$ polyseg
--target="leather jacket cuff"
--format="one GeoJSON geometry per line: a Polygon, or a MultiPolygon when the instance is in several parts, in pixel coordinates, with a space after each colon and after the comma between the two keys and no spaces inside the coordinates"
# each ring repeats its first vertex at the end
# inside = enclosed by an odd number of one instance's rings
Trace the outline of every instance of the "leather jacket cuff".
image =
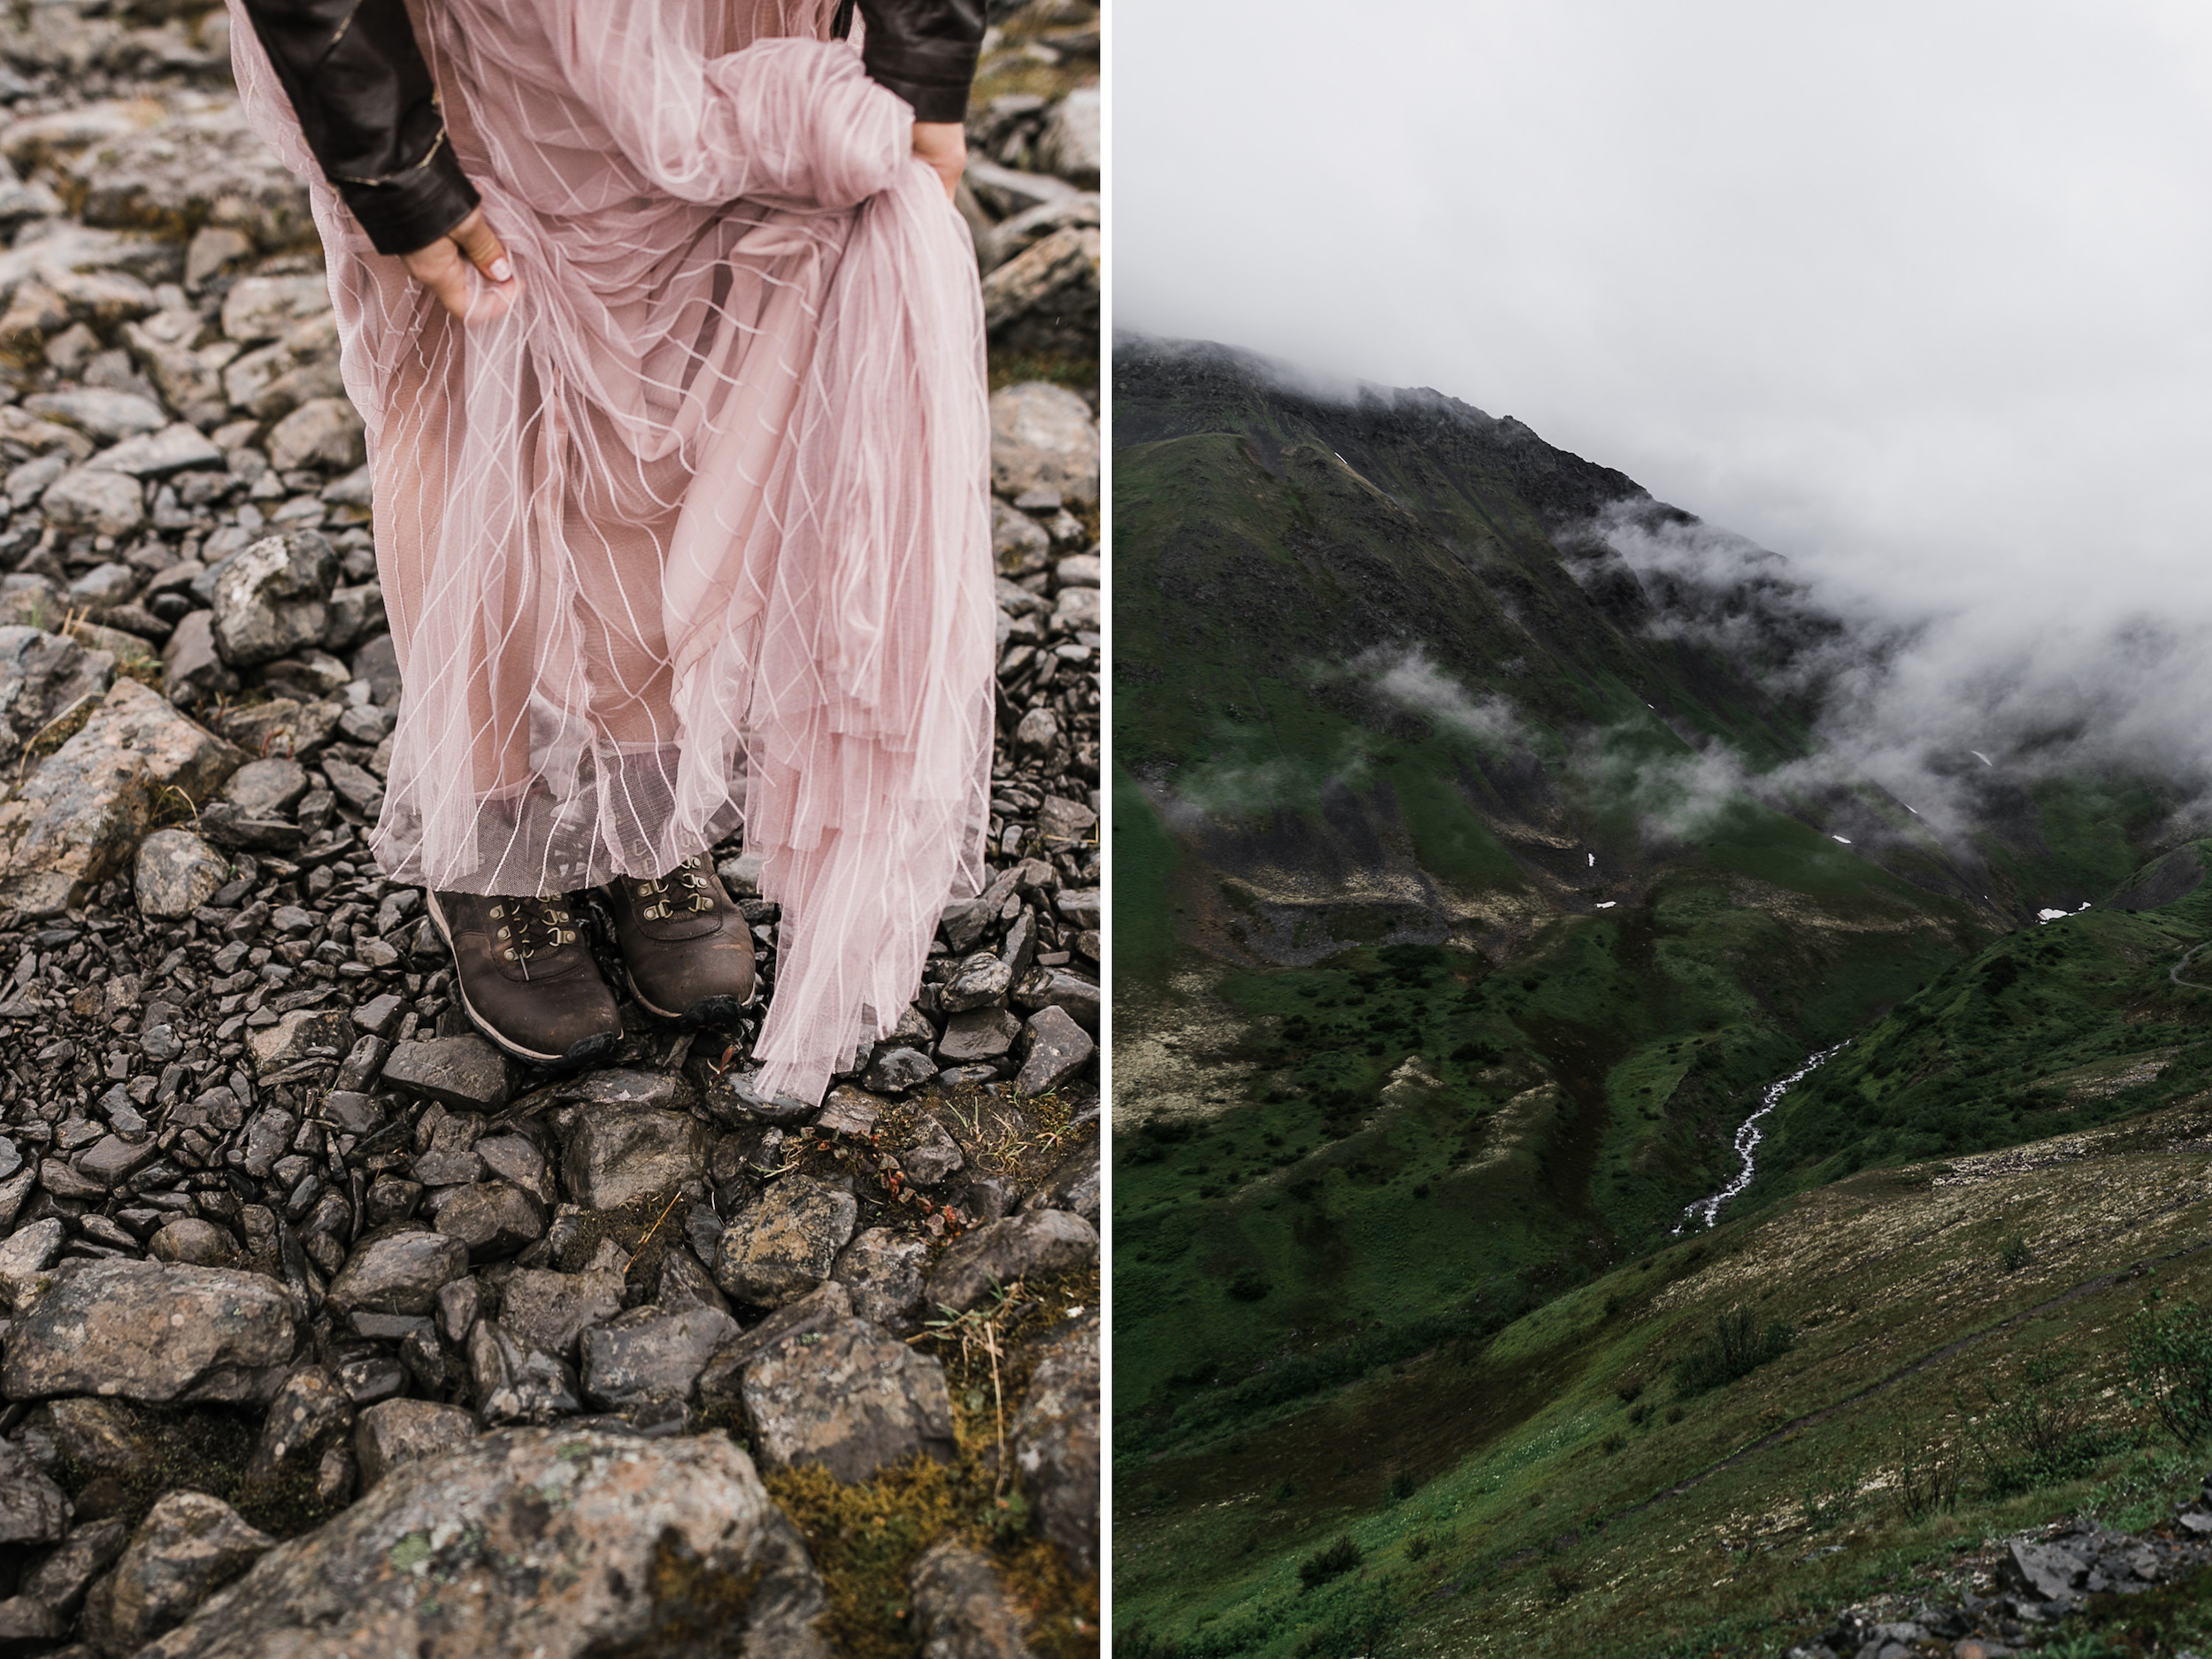
{"type": "Polygon", "coordinates": [[[337,180],[337,189],[379,254],[397,255],[416,251],[444,235],[477,207],[480,198],[460,168],[442,133],[432,151],[417,165],[378,181],[337,180]]]}
{"type": "Polygon", "coordinates": [[[913,108],[917,122],[963,122],[985,27],[981,0],[861,0],[860,9],[868,22],[863,42],[863,65],[871,78],[906,100],[913,108]]]}

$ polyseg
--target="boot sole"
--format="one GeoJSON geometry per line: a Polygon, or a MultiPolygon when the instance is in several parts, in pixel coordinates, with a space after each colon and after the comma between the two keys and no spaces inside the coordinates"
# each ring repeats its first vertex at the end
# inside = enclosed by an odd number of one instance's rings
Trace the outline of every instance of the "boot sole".
{"type": "MultiPolygon", "coordinates": [[[[611,1051],[619,1043],[622,1032],[603,1033],[580,1039],[559,1055],[530,1049],[500,1033],[477,1011],[468,998],[457,968],[457,955],[453,989],[465,1015],[481,1035],[509,1055],[541,1066],[565,1068],[583,1065],[611,1051]]],[[[426,907],[447,945],[450,955],[454,950],[449,924],[431,889],[425,886],[426,907]]]]}
{"type": "Polygon", "coordinates": [[[658,1018],[672,1021],[683,1029],[695,1029],[709,1024],[733,1024],[742,1010],[757,1004],[758,994],[742,1001],[733,995],[724,995],[703,998],[680,1013],[661,1009],[644,995],[634,974],[626,962],[624,969],[625,979],[636,1002],[658,1018]]]}

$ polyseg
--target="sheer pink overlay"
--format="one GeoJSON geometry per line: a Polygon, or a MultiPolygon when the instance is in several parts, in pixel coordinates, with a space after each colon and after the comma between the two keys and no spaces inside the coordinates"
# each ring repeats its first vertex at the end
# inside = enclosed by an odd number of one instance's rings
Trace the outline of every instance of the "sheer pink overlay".
{"type": "Polygon", "coordinates": [[[831,0],[419,0],[415,26],[439,85],[452,143],[513,260],[520,291],[508,316],[456,324],[392,259],[379,257],[320,178],[245,17],[233,11],[237,78],[255,127],[312,186],[343,343],[344,382],[369,426],[379,567],[404,687],[375,850],[394,879],[478,893],[554,893],[667,870],[740,825],[782,914],[775,998],[756,1049],[762,1090],[816,1099],[859,1044],[891,1028],[913,993],[941,905],[979,887],[993,717],[994,626],[981,306],[968,234],[933,174],[910,154],[910,109],[865,77],[853,46],[826,40],[831,0]]]}

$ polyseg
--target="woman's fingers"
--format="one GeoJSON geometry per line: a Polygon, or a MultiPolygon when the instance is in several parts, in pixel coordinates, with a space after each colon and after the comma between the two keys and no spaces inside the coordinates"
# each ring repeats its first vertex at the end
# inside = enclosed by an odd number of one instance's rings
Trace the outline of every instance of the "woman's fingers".
{"type": "Polygon", "coordinates": [[[514,278],[510,260],[480,206],[447,234],[425,247],[400,257],[411,277],[428,289],[452,316],[463,320],[490,320],[503,315],[512,300],[514,278]]]}
{"type": "Polygon", "coordinates": [[[912,128],[912,152],[937,173],[949,198],[955,194],[965,165],[964,127],[959,123],[914,123],[912,128]]]}

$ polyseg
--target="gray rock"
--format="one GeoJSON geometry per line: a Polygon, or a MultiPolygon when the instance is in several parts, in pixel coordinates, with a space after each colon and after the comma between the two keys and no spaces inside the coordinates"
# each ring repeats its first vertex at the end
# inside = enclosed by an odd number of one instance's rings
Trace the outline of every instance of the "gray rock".
{"type": "Polygon", "coordinates": [[[702,1305],[728,1313],[728,1302],[699,1258],[687,1248],[679,1248],[669,1250],[663,1257],[660,1279],[656,1293],[657,1304],[667,1310],[702,1305]]]}
{"type": "Polygon", "coordinates": [[[1096,1262],[1099,1240],[1095,1230],[1080,1217],[1064,1210],[1045,1210],[998,1219],[963,1236],[947,1248],[930,1275],[926,1294],[929,1305],[963,1310],[980,1305],[992,1294],[994,1284],[1002,1287],[1032,1274],[1047,1275],[1079,1270],[1096,1262]]]}
{"type": "Polygon", "coordinates": [[[1098,1028],[1102,993],[1098,984],[1060,968],[1037,968],[1016,990],[1013,1000],[1018,1006],[1030,1012],[1054,1006],[1066,1012],[1083,1030],[1094,1035],[1098,1028]]]}
{"type": "Polygon", "coordinates": [[[381,1079],[390,1087],[424,1096],[458,1110],[488,1111],[505,1104],[511,1092],[511,1071],[504,1056],[486,1040],[471,1033],[459,1035],[399,1044],[385,1064],[381,1079]]]}
{"type": "Polygon", "coordinates": [[[171,423],[160,406],[150,399],[134,394],[96,388],[35,395],[24,400],[22,406],[30,414],[72,426],[103,444],[157,433],[171,423]]]}
{"type": "Polygon", "coordinates": [[[0,625],[0,764],[12,773],[23,746],[84,699],[104,694],[111,678],[115,659],[106,652],[90,653],[71,638],[33,627],[0,625]]]}
{"type": "Polygon", "coordinates": [[[56,1483],[33,1462],[29,1453],[16,1442],[0,1441],[0,1546],[39,1546],[58,1541],[64,1535],[73,1514],[73,1506],[56,1483]]]}
{"type": "Polygon", "coordinates": [[[863,1091],[841,1084],[829,1090],[814,1125],[818,1132],[842,1134],[864,1140],[872,1134],[880,1116],[883,1103],[863,1091]]]}
{"type": "Polygon", "coordinates": [[[1025,1210],[1056,1209],[1071,1211],[1095,1227],[1099,1222],[1101,1203],[1101,1162],[1095,1144],[1073,1151],[1020,1206],[1025,1210]]]}
{"type": "Polygon", "coordinates": [[[1010,1432],[1010,1442],[1024,1487],[1046,1536],[1060,1548],[1080,1574],[1096,1571],[1099,1564],[1101,1486],[1100,1467],[1101,1369],[1098,1320],[1094,1314],[1053,1342],[1040,1359],[1010,1432]]]}
{"type": "MultiPolygon", "coordinates": [[[[90,146],[69,170],[72,188],[83,193],[82,217],[89,225],[149,230],[172,237],[190,225],[242,233],[264,251],[273,252],[314,240],[305,186],[252,131],[238,103],[227,100],[204,110],[169,116],[150,126],[134,122],[129,131],[90,146]]],[[[273,280],[323,285],[323,278],[273,280]]]]}
{"type": "Polygon", "coordinates": [[[470,1333],[466,1348],[479,1417],[488,1427],[522,1423],[542,1424],[561,1417],[575,1415],[581,1410],[575,1378],[566,1360],[518,1344],[495,1320],[480,1319],[470,1333]]]}
{"type": "Polygon", "coordinates": [[[938,1067],[925,1055],[911,1048],[897,1047],[879,1049],[871,1059],[862,1079],[867,1088],[880,1094],[900,1094],[925,1083],[935,1076],[938,1067]]]}
{"type": "Polygon", "coordinates": [[[981,952],[967,956],[939,989],[939,1007],[945,1012],[951,1015],[1002,1002],[1012,986],[1010,967],[994,953],[981,952]]]}
{"type": "Polygon", "coordinates": [[[995,493],[1010,498],[1032,489],[1051,490],[1071,503],[1086,505],[1098,500],[1100,472],[1099,434],[1087,402],[1079,395],[1050,382],[1028,381],[1004,388],[991,396],[992,480],[995,493]]]}
{"type": "Polygon", "coordinates": [[[476,1142],[473,1151],[491,1174],[534,1194],[548,1205],[558,1198],[545,1155],[534,1142],[517,1133],[488,1137],[476,1142]]]}
{"type": "Polygon", "coordinates": [[[580,1337],[582,1385],[587,1400],[598,1409],[619,1412],[648,1405],[686,1402],[693,1394],[699,1375],[718,1346],[741,1328],[731,1315],[710,1307],[696,1305],[675,1309],[644,1305],[584,1332],[580,1337]]]}
{"type": "Polygon", "coordinates": [[[935,1186],[962,1169],[965,1161],[957,1143],[939,1121],[924,1116],[915,1124],[908,1143],[899,1148],[896,1155],[901,1166],[910,1179],[921,1186],[935,1186]]]}
{"type": "MultiPolygon", "coordinates": [[[[27,1593],[0,1601],[0,1653],[38,1653],[57,1644],[67,1634],[69,1621],[64,1615],[38,1597],[27,1593]]],[[[58,1659],[88,1659],[92,1650],[80,1644],[58,1659]]],[[[4,203],[4,185],[0,185],[0,203],[4,203]]]]}
{"type": "Polygon", "coordinates": [[[289,813],[309,790],[310,781],[305,768],[289,757],[280,757],[250,761],[232,774],[219,793],[219,797],[234,804],[250,817],[261,818],[289,813]]]}
{"type": "Polygon", "coordinates": [[[1999,1580],[2040,1599],[2050,1600],[2070,1597],[2077,1584],[2087,1575],[2087,1565],[2071,1552],[2057,1545],[2039,1545],[2017,1538],[2008,1540],[2006,1556],[1998,1563],[1999,1580]]]}
{"type": "Polygon", "coordinates": [[[1057,719],[1048,708],[1038,706],[1028,710],[1018,724],[1013,737],[1013,747],[1018,756],[1044,759],[1049,756],[1058,739],[1059,728],[1057,719]]]}
{"type": "MultiPolygon", "coordinates": [[[[1102,236],[1096,225],[1070,224],[1053,228],[990,270],[982,285],[986,326],[994,344],[1030,351],[1070,350],[1097,334],[1100,314],[1102,236]]],[[[1070,217],[1095,218],[1094,204],[1091,211],[1070,217]]]]}
{"type": "Polygon", "coordinates": [[[65,1458],[86,1471],[127,1478],[151,1471],[161,1455],[155,1443],[143,1432],[132,1409],[117,1401],[93,1397],[56,1398],[48,1404],[48,1417],[57,1448],[65,1458]]]}
{"type": "Polygon", "coordinates": [[[1102,160],[1101,90],[1096,85],[1072,89],[1052,108],[1036,143],[1036,163],[1041,168],[1087,191],[1098,190],[1102,160]]]}
{"type": "Polygon", "coordinates": [[[1023,1028],[1022,1020],[1002,1007],[994,1004],[955,1014],[948,1021],[937,1051],[941,1066],[984,1064],[996,1061],[1009,1053],[1023,1028]]]}
{"type": "Polygon", "coordinates": [[[244,1571],[276,1541],[247,1524],[220,1500],[196,1492],[173,1492],[161,1497],[134,1532],[113,1572],[93,1587],[83,1612],[86,1632],[96,1646],[110,1655],[134,1653],[143,1644],[180,1623],[215,1590],[244,1571]]]}
{"type": "Polygon", "coordinates": [[[1101,926],[1102,910],[1099,888],[1066,888],[1057,897],[1056,907],[1062,918],[1078,928],[1094,930],[1101,926]]]}
{"type": "Polygon", "coordinates": [[[150,1140],[132,1141],[111,1133],[70,1158],[72,1171],[104,1189],[112,1189],[140,1168],[155,1160],[160,1148],[150,1140]]]}
{"type": "Polygon", "coordinates": [[[0,1303],[11,1310],[33,1301],[48,1279],[47,1271],[65,1240],[68,1229],[59,1217],[50,1217],[19,1229],[0,1243],[0,1303]]]}
{"type": "Polygon", "coordinates": [[[236,689],[239,681],[221,658],[214,641],[212,612],[204,610],[192,611],[179,623],[165,644],[161,658],[164,670],[164,695],[181,706],[193,707],[236,689]]]}
{"type": "Polygon", "coordinates": [[[941,1364],[877,1327],[854,1317],[769,1342],[744,1370],[741,1395],[764,1463],[772,1468],[817,1464],[842,1482],[870,1479],[881,1468],[922,1453],[949,1462],[954,1451],[950,1402],[941,1364]]]}
{"type": "Polygon", "coordinates": [[[161,477],[188,469],[220,467],[224,457],[194,425],[180,421],[152,433],[129,437],[95,455],[87,466],[141,478],[161,477]]]}
{"type": "Polygon", "coordinates": [[[803,1295],[831,1277],[837,1255],[852,1237],[858,1211],[857,1201],[850,1194],[799,1175],[786,1176],[732,1220],[722,1237],[713,1272],[717,1284],[736,1302],[776,1309],[803,1295]]]}
{"type": "Polygon", "coordinates": [[[352,1010],[353,1023],[365,1033],[380,1038],[390,1038],[398,1028],[406,1010],[405,1002],[396,994],[385,992],[352,1010]]]}
{"type": "Polygon", "coordinates": [[[342,1009],[297,1010],[280,1017],[277,1025],[249,1032],[248,1041],[260,1077],[270,1078],[308,1059],[326,1059],[334,1066],[353,1040],[349,1014],[342,1009]]]}
{"type": "Polygon", "coordinates": [[[463,1241],[433,1231],[405,1231],[364,1241],[327,1287],[326,1301],[334,1314],[360,1310],[388,1314],[425,1315],[434,1307],[440,1289],[466,1274],[469,1250],[463,1241]]]}
{"type": "Polygon", "coordinates": [[[964,181],[976,196],[1001,219],[1017,216],[1044,204],[1068,200],[1080,194],[1071,183],[1048,174],[1021,172],[979,158],[970,158],[965,169],[964,181]]]}
{"type": "Polygon", "coordinates": [[[248,1473],[264,1479],[301,1469],[315,1470],[327,1448],[343,1442],[353,1428],[354,1403],[334,1375],[317,1363],[299,1366],[287,1377],[272,1403],[248,1473]]]}
{"type": "Polygon", "coordinates": [[[327,603],[339,567],[328,541],[314,531],[296,531],[263,538],[221,564],[212,574],[213,638],[220,657],[233,669],[267,664],[319,641],[328,622],[327,603]]]}
{"type": "Polygon", "coordinates": [[[546,1227],[545,1206],[538,1195],[508,1181],[494,1181],[440,1188],[430,1198],[428,1208],[438,1231],[465,1244],[472,1262],[498,1260],[522,1251],[545,1235],[546,1227]]]}
{"type": "Polygon", "coordinates": [[[366,456],[364,421],[349,400],[340,396],[323,396],[307,400],[283,419],[270,434],[267,446],[271,463],[280,472],[310,466],[333,472],[346,472],[361,465],[366,456]]]}
{"type": "Polygon", "coordinates": [[[248,277],[236,281],[226,295],[221,311],[221,325],[226,337],[242,345],[252,345],[280,338],[301,321],[331,311],[332,303],[327,280],[320,276],[248,277]]]}
{"type": "Polygon", "coordinates": [[[712,1131],[686,1113],[644,1110],[586,1109],[571,1129],[564,1148],[563,1176],[574,1202],[590,1210],[611,1210],[644,1195],[667,1194],[703,1176],[711,1148],[712,1131]]]}
{"type": "Polygon", "coordinates": [[[507,1280],[502,1300],[502,1322],[510,1335],[525,1347],[566,1360],[576,1356],[580,1334],[588,1327],[611,1319],[623,1310],[624,1275],[599,1270],[570,1274],[535,1267],[516,1271],[507,1280]]]}
{"type": "Polygon", "coordinates": [[[829,1659],[830,1649],[813,1624],[827,1609],[827,1597],[791,1526],[771,1502],[746,1455],[721,1435],[649,1440],[573,1429],[508,1431],[391,1471],[343,1515],[271,1552],[229,1591],[139,1659],[303,1659],[308,1655],[469,1654],[478,1659],[586,1659],[586,1655],[729,1654],[757,1659],[829,1659]]]}
{"type": "Polygon", "coordinates": [[[468,1445],[477,1435],[474,1417],[460,1407],[415,1399],[397,1398],[380,1402],[361,1410],[355,1420],[354,1451],[363,1491],[377,1486],[392,1470],[427,1458],[443,1458],[468,1445]]]}
{"type": "Polygon", "coordinates": [[[1035,1096],[1049,1092],[1074,1075],[1096,1052],[1096,1044],[1062,1008],[1049,1005],[1031,1016],[1023,1036],[1025,1057],[1015,1087],[1025,1095],[1035,1096]]]}
{"type": "Polygon", "coordinates": [[[293,1356],[304,1310],[289,1289],[260,1273],[139,1261],[72,1259],[57,1270],[51,1289],[8,1331],[0,1389],[17,1401],[85,1393],[153,1402],[265,1402],[273,1395],[293,1356]]]}
{"type": "Polygon", "coordinates": [[[853,1312],[865,1320],[891,1329],[904,1328],[924,1310],[924,1290],[930,1260],[930,1247],[920,1239],[902,1234],[890,1228],[876,1227],[859,1232],[839,1255],[833,1268],[833,1280],[846,1289],[853,1312]]]}
{"type": "Polygon", "coordinates": [[[136,480],[121,472],[84,466],[64,474],[45,490],[40,503],[47,522],[65,534],[81,533],[120,538],[132,534],[145,521],[142,491],[136,480]]]}
{"type": "MultiPolygon", "coordinates": [[[[1094,588],[1069,587],[1062,589],[1056,597],[1052,619],[1052,626],[1056,632],[1065,634],[1086,631],[1097,632],[1102,626],[1102,599],[1099,590],[1094,588]]],[[[1048,838],[1046,843],[1048,850],[1056,850],[1048,838]]]]}
{"type": "Polygon", "coordinates": [[[75,1525],[56,1550],[24,1578],[22,1592],[59,1615],[65,1621],[77,1611],[91,1582],[120,1556],[130,1537],[130,1525],[119,1519],[108,1519],[75,1525]]]}
{"type": "Polygon", "coordinates": [[[987,1558],[956,1539],[947,1537],[923,1552],[909,1571],[912,1629],[920,1644],[920,1659],[1029,1659],[1032,1652],[1021,1635],[1022,1620],[999,1583],[987,1558]]]}
{"type": "Polygon", "coordinates": [[[142,578],[129,566],[109,560],[75,578],[68,586],[67,595],[74,605],[101,610],[125,603],[135,594],[142,578]]]}
{"type": "Polygon", "coordinates": [[[234,1267],[240,1260],[236,1243],[227,1230],[201,1217],[179,1217],[163,1225],[148,1241],[149,1254],[161,1262],[211,1267],[234,1267]]]}
{"type": "Polygon", "coordinates": [[[154,831],[140,844],[134,869],[133,890],[141,914],[157,919],[179,919],[202,905],[229,879],[229,864],[191,832],[178,827],[154,831]]]}

